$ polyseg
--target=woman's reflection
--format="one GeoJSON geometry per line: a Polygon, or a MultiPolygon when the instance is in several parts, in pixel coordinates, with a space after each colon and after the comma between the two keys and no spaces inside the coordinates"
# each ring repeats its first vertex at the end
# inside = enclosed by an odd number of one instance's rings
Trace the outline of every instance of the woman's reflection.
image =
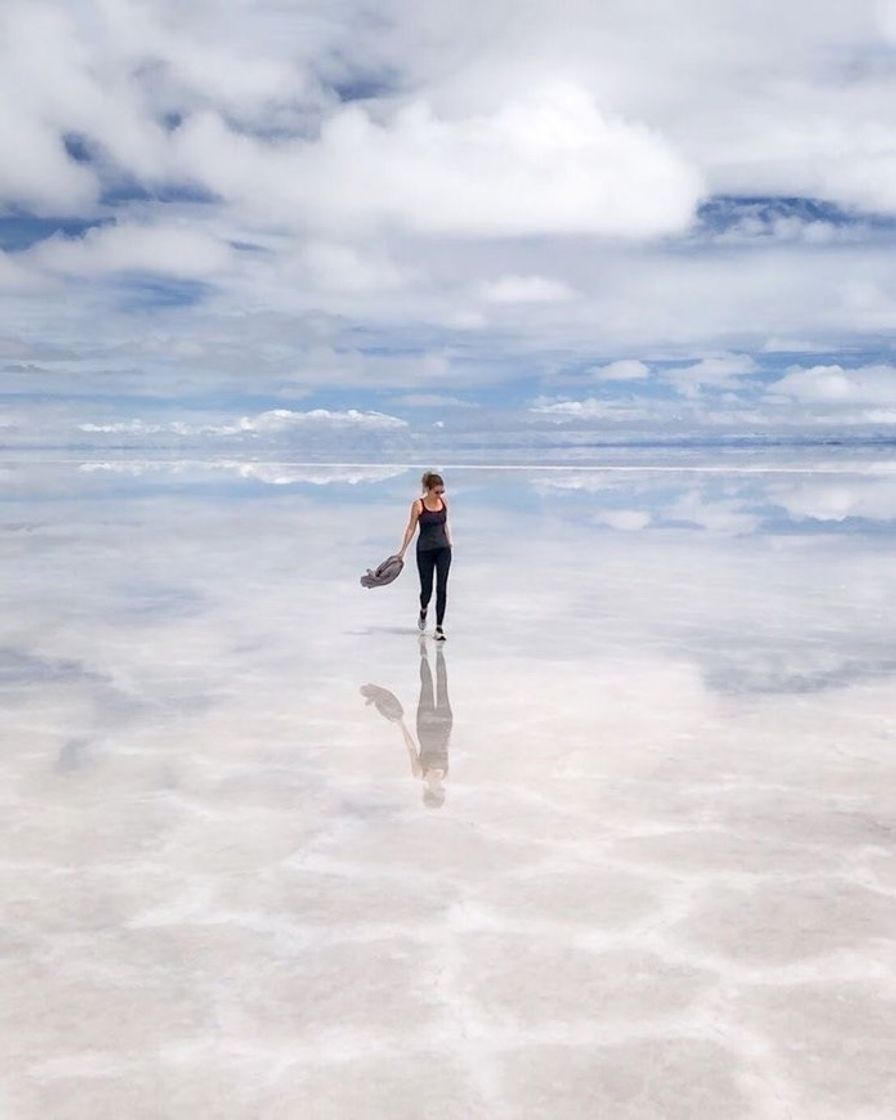
{"type": "Polygon", "coordinates": [[[446,792],[443,784],[448,772],[448,748],[453,719],[448,693],[446,664],[441,646],[436,646],[436,671],[435,688],[425,640],[421,639],[419,644],[420,652],[420,689],[416,719],[417,743],[405,723],[403,706],[391,691],[372,684],[362,685],[361,692],[368,704],[374,704],[382,716],[399,725],[408,753],[412,775],[423,780],[423,803],[431,808],[438,808],[444,803],[446,792]]]}

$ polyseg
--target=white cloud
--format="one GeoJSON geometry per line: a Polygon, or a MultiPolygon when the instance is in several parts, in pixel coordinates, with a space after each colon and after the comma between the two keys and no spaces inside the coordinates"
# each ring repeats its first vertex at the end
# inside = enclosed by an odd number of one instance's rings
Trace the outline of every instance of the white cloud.
{"type": "Polygon", "coordinates": [[[352,427],[375,430],[403,428],[408,426],[406,421],[384,413],[351,409],[344,411],[317,409],[306,411],[296,411],[285,409],[273,409],[251,416],[242,417],[238,422],[200,424],[174,420],[159,423],[136,419],[104,423],[88,422],[77,424],[78,429],[90,433],[123,434],[152,434],[167,433],[184,436],[209,435],[233,435],[245,433],[266,434],[279,433],[303,426],[352,427]]]}
{"type": "Polygon", "coordinates": [[[380,482],[404,474],[404,468],[385,467],[381,468],[357,467],[298,466],[286,463],[223,463],[214,464],[215,468],[233,472],[241,477],[250,478],[273,485],[283,485],[299,483],[308,483],[320,486],[336,483],[347,483],[351,485],[370,482],[380,482]]]}
{"type": "Polygon", "coordinates": [[[381,482],[405,473],[405,467],[333,466],[322,464],[302,464],[271,462],[248,462],[215,458],[209,459],[146,460],[136,459],[85,462],[78,465],[77,470],[83,473],[108,473],[140,476],[148,474],[163,475],[188,475],[195,480],[213,478],[223,473],[276,485],[307,483],[320,486],[336,483],[356,484],[370,482],[381,482]]]}
{"type": "Polygon", "coordinates": [[[839,365],[819,365],[807,368],[796,367],[767,388],[771,398],[795,400],[802,403],[840,407],[860,405],[896,405],[896,367],[880,364],[847,369],[839,365]]]}
{"type": "MultiPolygon", "coordinates": [[[[34,269],[26,267],[20,256],[0,251],[0,290],[4,290],[21,295],[41,291],[46,288],[49,279],[41,276],[34,269]]],[[[24,351],[29,358],[33,352],[32,347],[24,347],[24,351]]]]}
{"type": "Polygon", "coordinates": [[[771,337],[763,344],[761,348],[764,352],[771,353],[775,352],[782,353],[802,353],[811,352],[816,349],[815,345],[809,341],[784,337],[771,337]]]}
{"type": "Polygon", "coordinates": [[[622,381],[645,380],[649,375],[651,369],[643,362],[636,359],[626,359],[615,361],[603,366],[596,367],[592,372],[594,379],[600,381],[622,381]]]}
{"type": "Polygon", "coordinates": [[[157,273],[174,277],[201,279],[223,273],[231,262],[232,252],[229,247],[202,231],[185,226],[120,224],[89,229],[82,237],[55,236],[41,242],[27,252],[27,257],[46,270],[76,276],[97,276],[109,273],[133,271],[157,273]]]}
{"type": "Polygon", "coordinates": [[[859,517],[881,521],[896,521],[896,477],[840,478],[822,479],[779,485],[771,488],[770,496],[784,507],[792,517],[800,519],[807,518],[824,521],[841,521],[849,517],[859,517]]]}
{"type": "Polygon", "coordinates": [[[479,407],[476,403],[448,395],[431,393],[413,393],[402,395],[394,398],[394,403],[411,407],[446,407],[475,408],[479,407]]]}
{"type": "Polygon", "coordinates": [[[79,430],[91,433],[153,433],[176,430],[176,422],[161,424],[150,424],[140,420],[135,420],[117,422],[105,424],[90,422],[81,423],[77,425],[79,430]]]}
{"type": "Polygon", "coordinates": [[[661,376],[662,380],[674,386],[677,391],[687,397],[698,396],[703,388],[708,387],[715,389],[735,388],[739,386],[741,378],[755,372],[758,368],[756,362],[749,354],[724,354],[705,358],[694,364],[683,368],[667,370],[661,376]]]}
{"type": "Polygon", "coordinates": [[[601,512],[593,518],[597,524],[605,524],[614,529],[624,531],[640,531],[650,525],[652,518],[650,511],[630,509],[612,509],[601,512]]]}
{"type": "Polygon", "coordinates": [[[575,294],[569,286],[559,281],[539,276],[518,276],[508,275],[493,281],[482,282],[479,287],[480,295],[488,302],[500,304],[507,303],[549,303],[562,302],[573,298],[575,294]]]}
{"type": "Polygon", "coordinates": [[[92,171],[68,158],[56,132],[40,122],[32,120],[25,125],[13,106],[15,102],[0,88],[0,149],[7,153],[15,152],[15,158],[4,158],[0,163],[0,203],[27,208],[34,212],[70,215],[92,210],[99,193],[99,182],[92,171]]]}
{"type": "Polygon", "coordinates": [[[558,490],[562,491],[569,490],[584,491],[590,493],[603,493],[614,489],[619,484],[604,472],[589,471],[585,472],[576,472],[573,467],[556,473],[546,474],[533,474],[531,481],[532,488],[541,493],[548,493],[558,490]]]}
{"type": "MultiPolygon", "coordinates": [[[[161,119],[168,113],[183,114],[213,106],[235,123],[271,126],[289,103],[319,108],[328,103],[306,62],[288,56],[294,50],[270,37],[260,43],[257,29],[265,23],[265,3],[247,4],[225,21],[204,5],[145,4],[134,0],[88,0],[76,6],[55,0],[8,0],[0,13],[0,105],[15,106],[15,112],[0,112],[0,140],[17,155],[0,167],[0,199],[54,215],[82,213],[97,206],[101,177],[134,177],[141,183],[160,186],[178,177],[177,148],[161,119]],[[86,141],[94,161],[88,166],[67,155],[61,140],[68,133],[86,141]]],[[[295,127],[307,112],[286,112],[285,121],[295,127]]]]}
{"type": "Polygon", "coordinates": [[[755,243],[758,239],[786,242],[803,242],[810,245],[819,245],[837,242],[864,241],[869,237],[870,231],[866,222],[839,224],[829,220],[813,219],[800,215],[771,214],[767,215],[751,212],[750,204],[741,204],[739,208],[745,209],[746,213],[735,217],[731,224],[722,230],[711,234],[708,238],[717,245],[755,243]]]}
{"type": "Polygon", "coordinates": [[[538,397],[527,411],[559,420],[634,419],[645,415],[644,409],[631,407],[612,401],[605,401],[594,398],[574,400],[549,401],[538,397]]]}
{"type": "Polygon", "coordinates": [[[164,164],[164,134],[142,105],[137,91],[129,87],[121,58],[107,52],[98,29],[76,23],[71,12],[62,4],[13,2],[4,5],[0,20],[0,105],[15,106],[15,111],[0,116],[0,135],[6,151],[15,150],[17,158],[4,160],[0,176],[0,201],[17,203],[41,213],[75,214],[93,210],[100,192],[99,168],[78,162],[67,153],[61,141],[66,133],[96,137],[114,158],[126,161],[129,171],[143,174],[164,164]]]}
{"type": "Polygon", "coordinates": [[[411,100],[380,119],[359,104],[344,106],[326,118],[316,139],[272,142],[233,132],[216,113],[195,113],[173,136],[176,164],[183,174],[230,200],[310,228],[360,231],[382,226],[416,233],[491,236],[584,233],[645,237],[686,229],[704,188],[699,174],[660,136],[644,126],[602,114],[587,91],[570,83],[553,83],[506,102],[490,113],[473,113],[460,119],[439,117],[424,99],[411,100]]]}
{"type": "Polygon", "coordinates": [[[101,148],[109,162],[144,180],[163,182],[191,168],[200,182],[216,179],[250,199],[306,199],[329,215],[369,204],[371,213],[420,229],[582,229],[641,233],[681,227],[705,176],[712,192],[825,196],[849,204],[896,207],[896,177],[890,173],[896,145],[890,111],[894,78],[880,60],[892,42],[890,7],[873,0],[824,7],[797,0],[785,9],[769,0],[707,7],[698,0],[650,9],[572,0],[530,0],[513,22],[495,0],[462,0],[440,8],[383,0],[374,22],[358,0],[336,4],[307,0],[298,8],[268,0],[240,0],[221,21],[219,8],[204,2],[85,0],[80,4],[8,0],[4,7],[0,74],[17,112],[8,124],[17,158],[3,167],[8,198],[65,207],[96,198],[96,171],[66,158],[57,139],[63,131],[81,132],[101,148]],[[392,89],[370,99],[370,108],[341,108],[326,80],[366,79],[390,74],[392,89]],[[165,113],[180,113],[195,124],[171,134],[159,124],[165,113]],[[271,143],[238,143],[249,128],[267,130],[271,143]],[[308,173],[308,184],[282,182],[297,161],[308,173]],[[310,141],[293,146],[278,139],[290,133],[310,141]],[[228,167],[228,158],[240,155],[245,167],[228,167]],[[410,91],[401,106],[392,90],[410,91]],[[272,172],[252,191],[251,178],[272,172]],[[433,186],[431,199],[414,195],[433,186]]]}
{"type": "MultiPolygon", "coordinates": [[[[896,77],[887,66],[894,20],[873,0],[846,5],[706,4],[696,0],[652,8],[571,0],[527,0],[518,19],[493,0],[414,5],[382,0],[375,21],[359,0],[283,4],[276,0],[235,0],[225,20],[211,1],[141,0],[7,0],[0,12],[0,143],[16,155],[0,168],[0,208],[23,207],[38,214],[113,220],[79,238],[58,236],[28,251],[0,255],[0,278],[9,330],[27,340],[23,362],[49,343],[73,356],[36,372],[8,371],[16,385],[57,392],[62,385],[163,396],[209,391],[268,392],[284,399],[320,386],[393,388],[436,398],[467,388],[578,372],[609,399],[651,376],[679,394],[657,422],[716,420],[720,393],[760,396],[746,352],[763,348],[822,353],[885,346],[896,330],[896,267],[887,231],[871,219],[846,223],[830,207],[748,204],[749,195],[809,196],[896,213],[896,129],[891,120],[896,77]],[[128,298],[129,271],[204,282],[194,305],[151,308],[128,298]],[[734,197],[719,211],[730,225],[716,240],[688,227],[702,196],[721,191],[734,197]],[[663,376],[655,362],[708,356],[663,376]],[[204,202],[178,200],[181,187],[209,194],[204,202]]],[[[759,419],[814,422],[848,399],[843,422],[893,423],[894,406],[882,383],[847,372],[810,386],[787,378],[761,403],[759,419]]],[[[547,401],[543,421],[638,418],[632,407],[592,401],[547,401]]]]}
{"type": "Polygon", "coordinates": [[[261,413],[254,417],[244,417],[239,424],[239,430],[262,432],[282,431],[296,426],[313,425],[330,425],[340,427],[357,427],[375,429],[402,428],[407,427],[407,421],[381,412],[351,409],[343,411],[322,409],[315,409],[303,412],[283,409],[275,409],[261,413]]]}
{"type": "Polygon", "coordinates": [[[307,269],[310,282],[314,290],[353,292],[378,292],[399,290],[414,278],[411,270],[398,268],[395,264],[380,253],[363,252],[359,249],[349,245],[318,241],[312,241],[305,245],[299,255],[300,262],[307,269]]]}
{"type": "Polygon", "coordinates": [[[529,411],[534,413],[560,417],[577,418],[599,418],[608,416],[613,409],[607,403],[593,398],[582,400],[575,400],[559,401],[551,403],[541,403],[535,402],[529,411]]]}
{"type": "Polygon", "coordinates": [[[826,197],[851,205],[863,198],[876,206],[894,206],[896,178],[885,169],[895,147],[890,105],[894,90],[893,74],[884,61],[888,47],[878,0],[824,6],[796,0],[785,7],[768,0],[707,6],[699,0],[682,0],[674,5],[593,4],[583,0],[530,0],[521,19],[507,20],[496,3],[459,2],[434,12],[429,5],[413,5],[399,16],[393,59],[418,83],[434,86],[439,105],[468,105],[472,101],[494,102],[559,70],[587,85],[603,108],[648,121],[676,143],[703,170],[714,193],[826,197]],[[408,41],[417,46],[412,56],[405,53],[408,41]]]}
{"type": "Polygon", "coordinates": [[[741,501],[736,499],[724,500],[707,500],[699,489],[693,489],[685,492],[663,511],[663,520],[672,521],[679,520],[694,523],[712,532],[727,534],[746,534],[754,532],[761,523],[760,516],[743,510],[741,501]]]}

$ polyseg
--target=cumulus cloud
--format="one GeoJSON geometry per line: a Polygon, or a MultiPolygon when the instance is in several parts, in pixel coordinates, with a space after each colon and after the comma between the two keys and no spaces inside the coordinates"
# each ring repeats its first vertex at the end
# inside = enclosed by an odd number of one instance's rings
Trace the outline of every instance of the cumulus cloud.
{"type": "Polygon", "coordinates": [[[280,121],[280,109],[293,105],[284,122],[295,128],[310,108],[328,104],[308,66],[284,53],[272,36],[260,42],[257,29],[267,22],[263,3],[221,21],[199,3],[192,12],[164,1],[150,6],[133,0],[88,0],[78,7],[51,0],[9,0],[0,13],[0,106],[15,106],[15,112],[0,110],[0,139],[18,155],[0,168],[0,200],[26,206],[38,213],[75,214],[97,207],[103,184],[124,179],[158,187],[179,180],[178,153],[169,122],[211,106],[239,126],[280,121]],[[69,137],[77,138],[90,160],[78,159],[62,142],[69,137]]]}
{"type": "Polygon", "coordinates": [[[410,393],[393,398],[396,404],[418,408],[439,407],[476,408],[480,406],[476,403],[445,394],[428,393],[410,393]]]}
{"type": "Polygon", "coordinates": [[[701,168],[713,193],[824,197],[850,204],[893,208],[895,178],[885,172],[894,147],[889,104],[895,80],[885,63],[890,22],[882,19],[880,0],[860,0],[850,5],[820,5],[798,0],[784,7],[769,0],[749,4],[721,3],[708,8],[701,0],[682,0],[674,5],[650,5],[648,16],[640,5],[587,3],[583,0],[529,0],[524,18],[509,20],[500,5],[461,0],[436,12],[429,5],[401,6],[392,58],[415,83],[433,86],[439,105],[467,105],[472,100],[496,102],[513,90],[535,83],[560,69],[586,84],[606,111],[626,113],[657,127],[701,168]],[[410,39],[418,46],[412,57],[401,49],[410,39]]]}
{"type": "Polygon", "coordinates": [[[211,478],[226,474],[274,485],[287,485],[303,483],[319,486],[342,483],[353,485],[371,482],[381,482],[403,474],[406,468],[400,466],[378,467],[365,465],[349,466],[329,466],[325,464],[304,464],[273,462],[247,462],[223,459],[189,459],[163,460],[130,459],[90,461],[78,464],[77,471],[88,474],[101,473],[123,474],[131,476],[156,475],[189,475],[192,479],[211,478]]]}
{"type": "Polygon", "coordinates": [[[643,362],[636,359],[625,359],[615,361],[603,366],[596,367],[592,372],[594,379],[600,381],[638,381],[646,379],[649,375],[651,369],[643,362]]]}
{"type": "Polygon", "coordinates": [[[549,303],[565,301],[572,298],[575,294],[569,286],[559,281],[539,276],[518,276],[508,275],[493,281],[482,282],[479,288],[482,298],[491,303],[549,303]]]}
{"type": "Polygon", "coordinates": [[[542,401],[541,425],[644,416],[619,397],[658,387],[674,407],[654,420],[713,423],[723,394],[732,396],[727,420],[789,422],[826,416],[892,424],[896,410],[879,375],[847,370],[801,380],[794,369],[765,396],[751,353],[762,350],[881,352],[896,329],[896,271],[887,216],[896,214],[896,132],[890,119],[896,79],[884,63],[892,43],[892,9],[872,0],[846,5],[681,3],[651,8],[568,0],[526,0],[523,19],[493,0],[417,5],[381,0],[374,19],[360,0],[283,2],[237,0],[224,20],[208,0],[185,5],[174,0],[9,0],[0,11],[0,142],[13,154],[0,169],[0,210],[12,225],[12,248],[0,255],[0,283],[11,331],[26,341],[19,359],[32,367],[49,340],[70,358],[8,373],[16,389],[96,391],[176,397],[220,390],[285,400],[324,386],[359,389],[359,411],[375,410],[383,389],[402,389],[434,409],[461,388],[581,384],[603,399],[542,401]]]}
{"type": "MultiPolygon", "coordinates": [[[[572,468],[566,468],[561,472],[546,474],[539,474],[534,471],[530,476],[530,483],[533,489],[540,493],[571,490],[593,493],[602,493],[612,490],[618,484],[605,470],[580,472],[572,468]]],[[[632,486],[631,479],[626,479],[627,485],[632,486]]]]}
{"type": "Polygon", "coordinates": [[[88,169],[69,159],[56,133],[34,122],[27,133],[13,107],[12,98],[0,97],[0,145],[4,152],[16,152],[16,158],[0,160],[0,200],[8,205],[26,207],[37,213],[76,214],[93,209],[99,190],[96,176],[88,169]]]}
{"type": "Polygon", "coordinates": [[[755,372],[758,368],[755,360],[748,354],[723,354],[702,359],[693,365],[665,371],[662,375],[662,380],[673,386],[678,392],[687,397],[698,396],[703,389],[708,387],[717,390],[738,387],[742,378],[755,372]]]}
{"type": "Polygon", "coordinates": [[[661,136],[645,126],[602,114],[587,91],[571,83],[555,83],[507,101],[490,114],[476,113],[460,119],[439,117],[425,99],[411,100],[381,120],[360,104],[349,104],[326,117],[316,138],[273,141],[234,132],[218,114],[196,113],[173,135],[175,158],[181,173],[225,198],[316,229],[367,230],[380,226],[428,234],[499,236],[582,233],[646,237],[685,229],[704,188],[699,173],[661,136]]]}
{"type": "Polygon", "coordinates": [[[280,433],[307,426],[350,427],[377,430],[404,428],[408,426],[407,421],[384,413],[351,409],[343,411],[320,409],[301,411],[274,408],[251,417],[243,417],[235,423],[199,424],[175,420],[159,423],[138,419],[105,423],[87,422],[76,425],[79,430],[90,433],[121,434],[152,434],[167,433],[182,436],[260,434],[280,433]]]}
{"type": "Polygon", "coordinates": [[[164,162],[164,134],[127,81],[121,58],[108,51],[101,27],[77,24],[72,11],[62,4],[13,2],[0,11],[0,104],[16,108],[0,115],[0,130],[5,150],[17,152],[16,160],[4,160],[0,176],[0,200],[50,214],[76,214],[94,210],[102,188],[100,166],[79,161],[63,144],[68,135],[96,137],[110,157],[127,163],[129,170],[144,174],[164,162]]]}
{"type": "Polygon", "coordinates": [[[530,413],[547,417],[560,421],[565,420],[633,419],[645,416],[644,409],[631,407],[619,402],[601,400],[593,397],[584,399],[552,401],[541,398],[536,399],[529,408],[530,413]]]}
{"type": "Polygon", "coordinates": [[[402,428],[407,427],[407,421],[381,412],[352,409],[343,411],[322,409],[314,409],[302,412],[283,409],[275,409],[261,413],[254,417],[245,417],[240,421],[239,430],[264,432],[279,431],[308,424],[377,429],[402,428]]]}
{"type": "MultiPolygon", "coordinates": [[[[25,266],[19,256],[0,251],[0,289],[14,294],[23,295],[42,292],[47,287],[46,278],[41,276],[32,268],[25,266]]],[[[24,354],[29,357],[34,356],[34,348],[26,345],[23,349],[24,354]]]]}
{"type": "Polygon", "coordinates": [[[763,241],[802,242],[808,245],[822,245],[838,242],[865,241],[874,232],[868,220],[855,220],[837,206],[808,199],[786,199],[770,198],[761,200],[718,198],[704,204],[699,211],[700,222],[693,234],[695,240],[708,240],[717,245],[754,245],[763,241]]]}
{"type": "Polygon", "coordinates": [[[227,245],[202,231],[183,225],[157,224],[148,225],[121,224],[90,229],[81,237],[54,236],[41,242],[28,252],[27,256],[43,269],[76,277],[119,272],[150,272],[178,278],[199,279],[223,273],[231,262],[232,251],[227,245]]]}
{"type": "Polygon", "coordinates": [[[608,416],[612,410],[608,403],[592,398],[582,400],[570,400],[541,403],[537,401],[528,409],[532,413],[561,418],[598,418],[608,416]]]}
{"type": "Polygon", "coordinates": [[[771,488],[770,495],[795,518],[839,522],[851,517],[855,517],[878,521],[896,521],[896,477],[838,478],[810,480],[806,482],[780,484],[771,488]]]}
{"type": "Polygon", "coordinates": [[[318,486],[330,485],[336,483],[346,483],[353,486],[363,483],[381,482],[404,474],[404,468],[373,468],[369,467],[357,468],[327,469],[326,467],[300,468],[287,464],[238,464],[233,468],[240,476],[253,478],[270,484],[279,485],[298,483],[308,483],[318,486]]]}
{"type": "Polygon", "coordinates": [[[709,531],[724,534],[748,534],[754,532],[761,523],[761,517],[744,509],[742,501],[735,499],[725,499],[717,500],[707,499],[701,490],[693,489],[684,492],[663,511],[663,518],[667,521],[683,521],[698,525],[709,531]]]}
{"type": "Polygon", "coordinates": [[[622,531],[639,531],[649,526],[653,518],[649,511],[632,509],[609,509],[595,516],[594,521],[599,524],[604,524],[614,529],[622,531]]]}
{"type": "Polygon", "coordinates": [[[382,253],[361,250],[350,245],[320,241],[311,241],[304,246],[299,254],[299,260],[307,271],[312,287],[316,290],[350,292],[391,292],[402,288],[414,278],[412,270],[399,268],[382,253]]]}
{"type": "Polygon", "coordinates": [[[256,480],[272,485],[287,485],[303,483],[319,486],[343,483],[355,486],[362,483],[379,482],[401,475],[405,469],[401,467],[328,467],[324,465],[299,465],[287,463],[245,463],[224,461],[213,465],[215,469],[235,474],[240,477],[256,480]]]}
{"type": "Polygon", "coordinates": [[[522,19],[509,20],[503,4],[465,0],[449,6],[411,5],[385,0],[373,21],[360,3],[307,0],[300,9],[266,0],[233,4],[225,22],[209,4],[89,0],[80,5],[14,0],[4,5],[2,79],[19,106],[8,126],[20,156],[3,167],[10,198],[58,209],[97,199],[100,176],[116,169],[155,184],[186,174],[203,183],[212,178],[237,195],[253,196],[251,175],[305,170],[310,181],[291,190],[276,173],[257,180],[282,200],[305,200],[330,216],[365,203],[365,213],[421,228],[589,230],[636,233],[681,228],[705,179],[711,191],[831,197],[848,204],[894,209],[894,135],[889,112],[894,80],[879,62],[892,40],[890,7],[866,0],[848,6],[771,3],[706,5],[690,0],[645,14],[636,6],[529,0],[522,19]],[[84,166],[67,157],[58,139],[72,130],[85,136],[107,166],[84,166]],[[340,107],[338,92],[355,84],[371,89],[364,105],[340,107]],[[370,173],[368,192],[342,184],[359,165],[370,173]],[[328,205],[321,180],[335,169],[339,185],[328,205]],[[430,199],[414,197],[414,186],[436,189],[430,199]],[[239,143],[255,132],[262,143],[239,143]],[[778,34],[765,33],[772,18],[778,34]]]}
{"type": "Polygon", "coordinates": [[[860,405],[896,405],[896,367],[885,364],[876,364],[848,370],[839,365],[818,365],[807,368],[795,367],[782,378],[772,383],[767,389],[771,398],[792,400],[804,403],[838,407],[860,405]]]}
{"type": "Polygon", "coordinates": [[[813,342],[803,339],[780,337],[771,337],[765,341],[761,348],[764,353],[810,353],[817,348],[813,342]]]}

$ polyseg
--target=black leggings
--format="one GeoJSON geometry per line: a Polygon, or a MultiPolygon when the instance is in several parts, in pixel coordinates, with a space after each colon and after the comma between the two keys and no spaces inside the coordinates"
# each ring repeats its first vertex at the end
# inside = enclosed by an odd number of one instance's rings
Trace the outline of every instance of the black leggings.
{"type": "Polygon", "coordinates": [[[434,570],[437,574],[436,595],[436,625],[441,626],[444,618],[447,593],[447,581],[453,551],[449,545],[433,549],[417,550],[416,555],[421,587],[420,600],[421,611],[426,611],[432,595],[434,570]]]}

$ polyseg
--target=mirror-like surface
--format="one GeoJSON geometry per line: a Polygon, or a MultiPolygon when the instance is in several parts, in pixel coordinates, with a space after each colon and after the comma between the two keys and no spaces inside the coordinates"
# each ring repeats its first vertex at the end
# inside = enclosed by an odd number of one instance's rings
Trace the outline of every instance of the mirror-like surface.
{"type": "Polygon", "coordinates": [[[417,634],[414,558],[394,585],[364,591],[358,577],[397,548],[419,470],[277,464],[40,463],[0,463],[2,553],[3,839],[0,1009],[4,1053],[3,1114],[21,1120],[422,1117],[884,1120],[896,1099],[896,876],[894,869],[896,473],[888,463],[781,468],[446,470],[455,545],[443,649],[417,634]]]}

